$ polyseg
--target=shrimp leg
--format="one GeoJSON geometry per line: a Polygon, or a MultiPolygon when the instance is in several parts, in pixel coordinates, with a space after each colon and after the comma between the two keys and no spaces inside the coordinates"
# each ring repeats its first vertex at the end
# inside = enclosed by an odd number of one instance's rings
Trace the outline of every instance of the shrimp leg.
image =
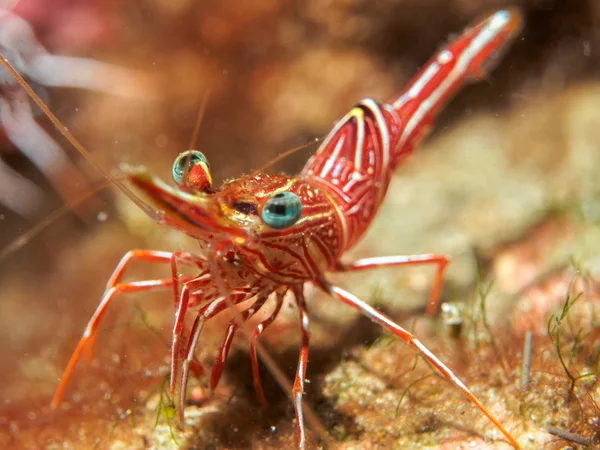
{"type": "Polygon", "coordinates": [[[376,257],[360,259],[350,263],[340,263],[334,270],[342,272],[356,271],[370,269],[401,266],[406,265],[416,265],[433,264],[437,265],[433,286],[426,312],[430,316],[434,316],[438,309],[442,289],[444,272],[449,262],[449,257],[439,254],[424,254],[420,255],[404,255],[381,257],[376,257]]]}
{"type": "Polygon", "coordinates": [[[375,309],[370,305],[352,294],[336,286],[332,285],[323,278],[317,280],[317,285],[328,294],[357,310],[392,333],[418,352],[449,381],[469,399],[504,435],[513,447],[520,449],[519,445],[516,441],[500,422],[475,396],[458,377],[412,334],[375,309]]]}

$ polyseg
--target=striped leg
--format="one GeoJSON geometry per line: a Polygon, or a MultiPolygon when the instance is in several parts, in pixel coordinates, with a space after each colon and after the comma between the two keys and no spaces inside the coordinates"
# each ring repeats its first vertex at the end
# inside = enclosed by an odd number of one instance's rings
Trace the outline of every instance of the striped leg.
{"type": "MultiPolygon", "coordinates": [[[[181,350],[181,345],[185,338],[185,321],[190,300],[194,296],[190,293],[197,291],[201,286],[205,285],[211,279],[207,273],[197,279],[186,282],[181,290],[179,299],[176,305],[176,312],[172,335],[171,358],[171,369],[170,394],[173,398],[177,381],[177,374],[179,374],[179,366],[182,357],[181,350]]],[[[211,318],[229,307],[230,303],[222,297],[210,302],[201,309],[198,313],[205,319],[211,318]]],[[[246,294],[231,294],[231,304],[236,304],[246,299],[246,294]]]]}
{"type": "MultiPolygon", "coordinates": [[[[171,271],[174,283],[173,285],[174,295],[174,300],[175,310],[177,308],[180,297],[179,287],[181,282],[179,271],[179,265],[186,265],[196,267],[203,269],[206,265],[205,259],[190,253],[178,251],[171,254],[171,271]]],[[[198,278],[202,277],[204,272],[197,277],[198,278]]]]}
{"type": "Polygon", "coordinates": [[[182,289],[177,303],[174,324],[172,334],[171,357],[171,368],[170,389],[169,391],[172,399],[175,393],[175,388],[177,381],[177,375],[179,372],[179,364],[181,359],[180,354],[180,345],[183,340],[185,340],[183,335],[186,315],[188,306],[189,306],[190,294],[189,286],[185,284],[182,289]]]}
{"type": "Polygon", "coordinates": [[[247,309],[241,312],[239,316],[234,318],[230,321],[221,347],[212,369],[210,384],[211,389],[215,389],[218,384],[222,374],[223,370],[230,348],[232,342],[236,332],[241,325],[259,311],[268,298],[269,294],[260,294],[255,302],[247,309]]]}
{"type": "Polygon", "coordinates": [[[450,260],[447,256],[436,254],[424,254],[422,255],[414,255],[365,258],[346,264],[341,263],[335,270],[343,272],[389,267],[408,265],[436,264],[437,266],[435,277],[432,290],[426,312],[430,316],[434,316],[437,311],[441,294],[443,282],[443,274],[450,260]]]}
{"type": "MultiPolygon", "coordinates": [[[[171,261],[173,254],[169,252],[137,249],[127,252],[120,260],[108,281],[105,290],[105,294],[118,284],[120,283],[127,270],[133,261],[142,261],[152,263],[167,263],[171,261]]],[[[97,335],[95,334],[90,337],[85,349],[85,358],[89,363],[92,359],[97,335]]]]}
{"type": "MultiPolygon", "coordinates": [[[[202,314],[198,313],[193,323],[184,359],[182,366],[181,375],[178,404],[179,421],[183,424],[184,422],[185,400],[189,375],[190,367],[193,361],[195,349],[201,332],[205,322],[205,318],[202,314]]],[[[174,373],[172,373],[170,378],[174,379],[175,377],[174,373]]]]}
{"type": "Polygon", "coordinates": [[[292,392],[296,418],[298,449],[305,449],[306,439],[302,406],[302,398],[304,391],[304,385],[306,370],[308,359],[309,337],[309,317],[302,289],[302,285],[298,288],[294,288],[294,292],[298,308],[302,334],[301,347],[295,379],[292,392]]]}
{"type": "MultiPolygon", "coordinates": [[[[175,299],[179,298],[179,284],[186,281],[186,278],[180,279],[178,272],[178,266],[181,264],[197,268],[202,269],[203,265],[203,260],[192,254],[184,252],[175,252],[173,253],[161,251],[145,250],[136,249],[128,252],[123,256],[107,283],[106,290],[108,290],[121,281],[132,262],[137,261],[141,261],[155,263],[170,263],[171,267],[174,294],[176,295],[175,299]]],[[[95,337],[90,342],[86,348],[86,355],[88,360],[91,360],[95,341],[95,337]]]]}
{"type": "Polygon", "coordinates": [[[173,342],[171,352],[171,369],[170,392],[171,397],[174,397],[178,376],[180,376],[179,387],[179,397],[177,401],[179,418],[182,423],[184,418],[184,409],[185,397],[190,370],[193,370],[194,364],[198,364],[194,357],[194,353],[198,339],[204,325],[205,321],[212,318],[221,312],[238,303],[247,299],[248,293],[240,293],[232,294],[227,298],[221,297],[210,302],[199,310],[193,324],[189,339],[183,357],[183,363],[180,371],[179,366],[181,359],[181,352],[180,347],[184,340],[184,326],[187,309],[191,297],[195,297],[189,293],[193,292],[197,289],[197,284],[205,284],[204,278],[197,280],[193,280],[185,284],[181,291],[181,298],[179,302],[173,333],[173,342]]]}
{"type": "Polygon", "coordinates": [[[108,290],[120,282],[132,262],[137,261],[143,261],[153,263],[170,263],[174,253],[168,252],[139,249],[135,249],[127,252],[121,259],[107,283],[106,290],[108,290]]]}
{"type": "Polygon", "coordinates": [[[260,375],[256,345],[256,339],[273,323],[280,311],[283,303],[285,292],[277,292],[276,297],[276,303],[275,308],[269,317],[262,321],[253,331],[250,340],[250,354],[252,363],[253,381],[256,393],[260,403],[266,407],[267,403],[262,386],[260,375]]]}
{"type": "Polygon", "coordinates": [[[516,449],[520,448],[519,444],[495,417],[453,373],[449,368],[445,365],[413,335],[371,306],[350,293],[336,286],[331,285],[325,279],[321,279],[316,282],[323,290],[335,298],[356,309],[369,318],[383,327],[406,343],[421,354],[434,367],[472,402],[504,435],[507,439],[516,449]]]}
{"type": "MultiPolygon", "coordinates": [[[[131,263],[135,261],[140,261],[154,263],[171,263],[173,288],[177,293],[179,284],[186,279],[181,280],[177,274],[177,263],[200,268],[202,267],[202,260],[191,254],[182,252],[170,253],[170,252],[136,249],[128,252],[123,256],[108,281],[106,287],[105,292],[107,292],[115,286],[120,283],[131,263]]],[[[85,348],[85,359],[89,362],[92,360],[97,334],[93,334],[85,348]]]]}
{"type": "Polygon", "coordinates": [[[140,292],[163,288],[171,287],[173,282],[171,278],[164,279],[141,281],[117,284],[106,291],[99,305],[87,325],[83,335],[73,353],[55,393],[51,403],[52,408],[56,409],[60,402],[67,384],[73,372],[74,368],[79,360],[85,347],[94,343],[100,323],[110,305],[117,294],[140,292]]]}

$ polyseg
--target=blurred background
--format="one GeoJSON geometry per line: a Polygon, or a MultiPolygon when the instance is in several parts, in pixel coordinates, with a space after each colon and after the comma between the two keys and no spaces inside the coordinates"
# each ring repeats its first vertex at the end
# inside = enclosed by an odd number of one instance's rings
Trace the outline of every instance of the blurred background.
{"type": "MultiPolygon", "coordinates": [[[[118,173],[119,163],[142,164],[169,182],[173,158],[188,147],[201,103],[208,100],[197,141],[191,145],[207,155],[216,184],[266,164],[282,152],[325,136],[334,124],[355,102],[367,96],[383,101],[397,93],[439,47],[484,13],[507,6],[521,6],[526,28],[495,71],[483,81],[466,87],[441,114],[430,140],[401,173],[369,237],[354,252],[354,256],[436,251],[452,254],[455,268],[450,270],[446,300],[469,295],[482,272],[497,280],[496,286],[511,299],[543,274],[566,268],[575,248],[583,248],[597,270],[598,181],[600,129],[600,3],[594,0],[379,0],[230,0],[55,1],[25,0],[3,2],[0,18],[0,50],[22,61],[20,72],[106,172],[118,173]],[[563,249],[552,263],[542,256],[555,253],[557,240],[563,249]],[[531,235],[542,240],[529,248],[531,235]],[[525,249],[510,249],[524,240],[525,249]]],[[[47,406],[59,377],[119,258],[132,248],[183,249],[193,245],[175,233],[155,226],[113,187],[103,188],[103,175],[59,135],[37,107],[27,107],[18,89],[2,68],[0,151],[0,293],[0,393],[4,403],[0,412],[0,443],[5,448],[106,448],[119,441],[128,449],[184,445],[194,448],[259,448],[294,442],[291,406],[272,381],[274,407],[248,420],[247,411],[259,407],[252,395],[249,364],[243,352],[231,364],[240,370],[226,380],[219,398],[243,402],[229,410],[214,400],[210,427],[178,435],[178,443],[143,429],[146,418],[156,416],[156,396],[165,377],[168,332],[172,316],[170,296],[139,296],[115,304],[115,318],[101,337],[94,363],[78,367],[66,399],[68,407],[53,414],[47,406]],[[32,227],[44,227],[28,242],[17,242],[32,227]],[[83,204],[77,200],[95,190],[99,191],[83,204]]],[[[337,351],[316,353],[308,373],[316,377],[310,393],[328,429],[344,429],[335,436],[361,441],[360,421],[351,409],[340,410],[327,392],[327,375],[354,346],[374,342],[380,333],[354,316],[316,305],[315,346],[337,351]]],[[[375,301],[398,318],[422,305],[431,282],[430,275],[393,273],[366,280],[352,291],[375,301]],[[396,297],[410,297],[412,302],[398,302],[396,297]]],[[[293,311],[275,338],[267,340],[291,375],[295,363],[297,332],[293,311]]],[[[515,304],[498,302],[498,312],[521,339],[526,330],[544,331],[547,317],[526,326],[506,312],[515,304]]],[[[283,159],[271,170],[296,173],[316,148],[314,144],[283,159]]],[[[200,357],[209,360],[223,333],[222,321],[207,331],[200,357]]],[[[133,279],[164,273],[158,268],[135,267],[133,279]]]]}

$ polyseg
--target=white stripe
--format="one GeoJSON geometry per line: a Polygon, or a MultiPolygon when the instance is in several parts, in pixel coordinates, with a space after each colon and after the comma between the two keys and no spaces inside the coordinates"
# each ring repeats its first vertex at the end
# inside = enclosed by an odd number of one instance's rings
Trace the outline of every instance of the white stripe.
{"type": "Polygon", "coordinates": [[[382,165],[385,169],[388,167],[390,159],[390,136],[388,127],[383,114],[380,107],[378,103],[371,99],[364,99],[361,103],[370,109],[374,115],[379,129],[381,133],[382,149],[383,162],[382,165]]]}
{"type": "Polygon", "coordinates": [[[389,256],[371,257],[358,260],[361,264],[354,264],[354,267],[358,268],[366,266],[377,265],[381,265],[400,264],[411,261],[423,261],[431,259],[435,255],[431,254],[424,254],[420,255],[411,255],[389,256]]]}
{"type": "Polygon", "coordinates": [[[417,97],[426,86],[431,80],[440,70],[440,66],[437,62],[433,62],[417,80],[413,84],[411,88],[395,102],[393,104],[394,108],[398,109],[406,103],[411,100],[417,97]]]}
{"type": "Polygon", "coordinates": [[[353,108],[355,118],[356,116],[356,125],[357,129],[356,134],[356,146],[355,151],[354,166],[356,171],[360,172],[362,167],[362,154],[365,137],[365,118],[363,109],[358,108],[353,108]],[[357,112],[360,111],[360,114],[357,112]]]}
{"type": "Polygon", "coordinates": [[[219,299],[213,301],[206,310],[203,316],[206,317],[210,316],[214,311],[225,299],[223,297],[219,299]]]}
{"type": "Polygon", "coordinates": [[[342,228],[341,233],[341,247],[344,251],[345,250],[347,246],[349,236],[348,235],[348,225],[346,219],[346,215],[342,212],[335,208],[340,223],[342,228]]]}
{"type": "MultiPolygon", "coordinates": [[[[340,239],[341,237],[341,248],[344,249],[346,248],[348,237],[348,226],[346,220],[345,214],[337,207],[337,202],[331,196],[328,192],[328,190],[321,191],[332,206],[335,213],[339,220],[342,229],[340,239]]],[[[334,189],[334,190],[339,196],[345,197],[344,201],[348,203],[347,196],[345,196],[343,192],[339,192],[334,189]]]]}
{"type": "Polygon", "coordinates": [[[343,186],[342,191],[346,192],[350,191],[353,186],[359,181],[363,180],[365,178],[358,172],[353,172],[351,177],[349,181],[343,186]]]}
{"type": "Polygon", "coordinates": [[[302,312],[302,325],[303,329],[307,334],[309,330],[309,319],[308,315],[304,312],[302,312]]]}
{"type": "MultiPolygon", "coordinates": [[[[386,177],[390,168],[390,154],[391,150],[390,145],[390,136],[388,127],[380,107],[373,99],[365,99],[361,103],[370,109],[374,115],[380,132],[381,140],[382,160],[383,176],[386,177]]],[[[378,201],[380,201],[384,194],[384,189],[379,189],[378,201]]]]}
{"type": "Polygon", "coordinates": [[[348,120],[352,115],[352,110],[337,123],[327,136],[317,151],[315,156],[322,152],[329,144],[333,138],[337,136],[337,134],[341,128],[345,125],[348,120]]]}
{"type": "Polygon", "coordinates": [[[327,160],[319,176],[322,178],[326,178],[326,177],[334,165],[335,162],[338,158],[340,152],[345,140],[343,135],[339,140],[332,154],[327,160]]]}
{"type": "MultiPolygon", "coordinates": [[[[194,355],[194,351],[198,341],[200,335],[204,325],[204,317],[201,317],[197,329],[192,338],[191,344],[189,348],[189,351],[186,358],[187,361],[190,362],[192,361],[194,355]]],[[[184,385],[184,383],[183,382],[182,385],[182,389],[184,385]]]]}
{"type": "Polygon", "coordinates": [[[302,395],[301,393],[296,396],[295,403],[295,407],[297,416],[298,426],[300,430],[301,435],[300,436],[299,448],[304,448],[305,441],[304,430],[304,422],[302,406],[302,395]]]}
{"type": "Polygon", "coordinates": [[[350,216],[358,213],[364,206],[365,205],[361,205],[358,203],[356,203],[352,208],[347,211],[347,214],[350,216]]]}

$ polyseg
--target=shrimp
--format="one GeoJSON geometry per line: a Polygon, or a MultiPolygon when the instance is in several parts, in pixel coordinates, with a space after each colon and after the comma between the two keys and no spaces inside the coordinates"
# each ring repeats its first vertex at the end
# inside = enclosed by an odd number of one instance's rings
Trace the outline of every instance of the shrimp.
{"type": "MultiPolygon", "coordinates": [[[[444,271],[450,261],[445,255],[431,254],[372,257],[344,263],[341,258],[365,233],[383,201],[395,168],[411,154],[430,128],[436,115],[455,92],[469,80],[479,78],[489,71],[520,30],[522,19],[518,10],[501,10],[491,14],[464,31],[458,38],[439,51],[398,96],[383,104],[371,99],[362,100],[340,120],[297,176],[276,175],[257,171],[214,187],[207,159],[201,152],[193,150],[182,153],[173,164],[174,187],[151,175],[144,167],[123,167],[128,184],[148,198],[148,205],[118,180],[118,185],[159,224],[177,229],[198,241],[199,252],[140,250],[129,251],[121,260],[108,281],[104,295],[88,324],[66,368],[52,401],[52,407],[58,407],[76,365],[84,353],[91,355],[102,319],[115,298],[122,294],[168,288],[173,290],[175,317],[172,335],[170,393],[177,398],[178,417],[183,421],[188,377],[195,364],[194,353],[205,322],[240,303],[251,300],[251,305],[241,311],[240,318],[230,323],[210,378],[212,389],[218,384],[234,334],[274,295],[276,303],[274,311],[250,332],[250,351],[254,384],[260,403],[266,403],[259,372],[257,350],[259,336],[276,320],[286,292],[293,295],[298,310],[302,339],[292,396],[295,411],[298,448],[304,449],[307,442],[302,402],[309,348],[310,317],[303,289],[306,283],[311,283],[332,297],[357,310],[412,347],[473,403],[502,433],[514,448],[520,448],[515,438],[451,370],[414,335],[355,295],[331,283],[326,276],[327,272],[352,272],[385,267],[436,265],[436,272],[427,310],[432,316],[438,308],[444,271]],[[123,277],[133,261],[169,265],[172,275],[163,279],[123,282],[123,277]],[[192,313],[194,320],[189,334],[185,329],[185,319],[192,313]],[[190,275],[179,275],[184,267],[190,275]]],[[[87,152],[45,107],[41,106],[65,136],[83,152],[87,152]]],[[[3,62],[18,80],[22,79],[3,58],[3,62]]]]}

